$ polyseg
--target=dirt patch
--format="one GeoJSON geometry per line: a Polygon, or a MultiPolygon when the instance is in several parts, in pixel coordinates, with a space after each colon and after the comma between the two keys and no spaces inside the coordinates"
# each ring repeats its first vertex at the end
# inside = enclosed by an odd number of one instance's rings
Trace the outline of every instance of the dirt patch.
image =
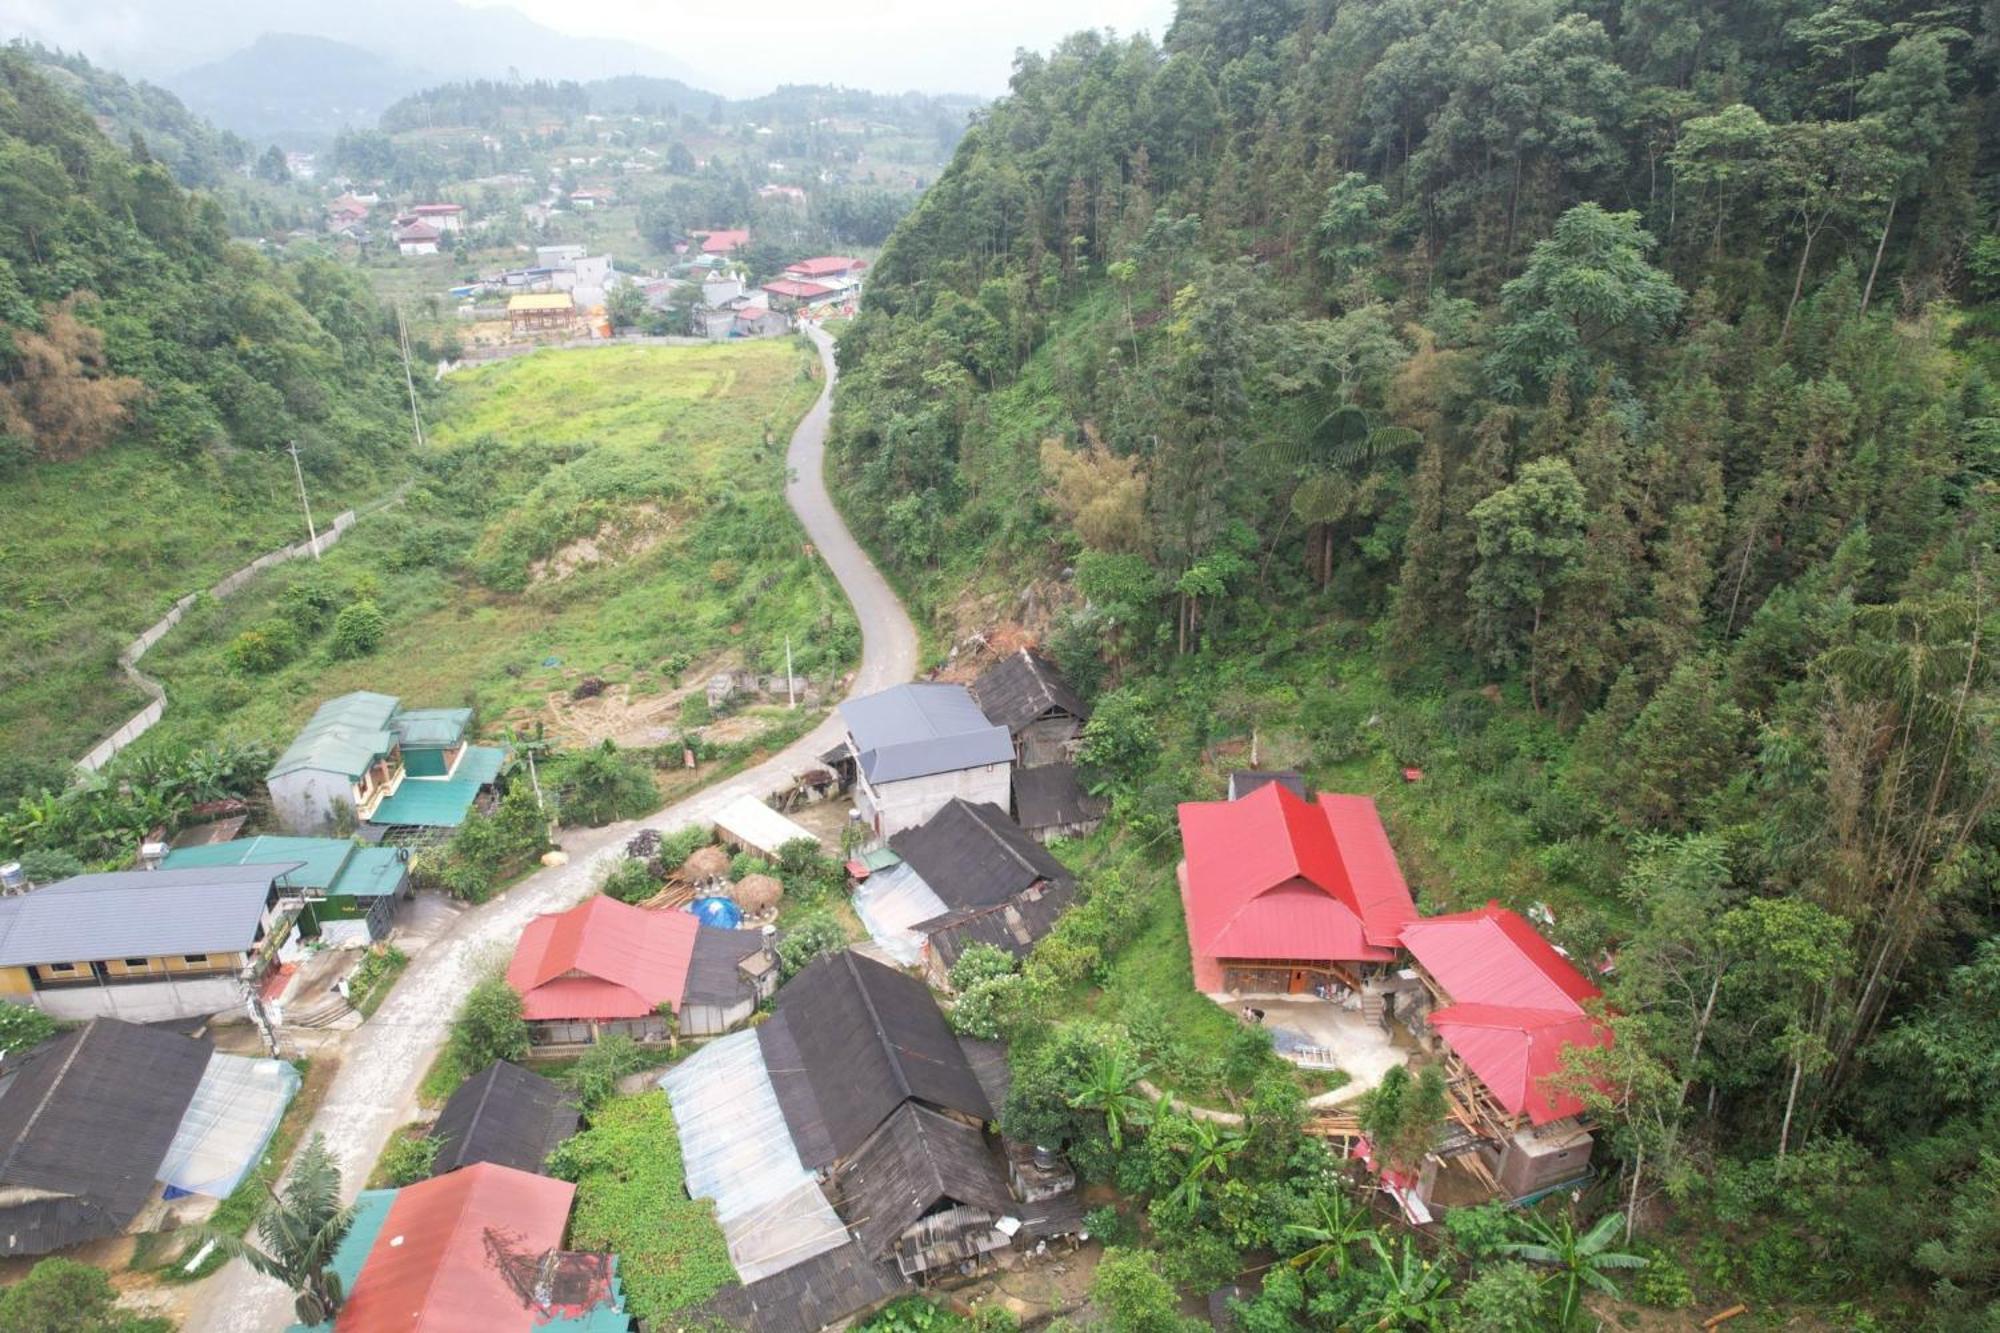
{"type": "Polygon", "coordinates": [[[763,735],[771,728],[771,719],[749,711],[728,716],[700,728],[699,735],[710,744],[725,745],[754,739],[763,735]]]}
{"type": "Polygon", "coordinates": [[[624,513],[600,526],[596,532],[568,543],[550,555],[530,564],[528,573],[532,584],[557,583],[582,570],[607,562],[626,562],[642,556],[662,543],[672,534],[675,524],[657,504],[646,503],[633,506],[624,513]]]}
{"type": "Polygon", "coordinates": [[[996,1272],[941,1294],[944,1304],[967,1315],[995,1304],[1012,1313],[1022,1326],[1029,1327],[1081,1309],[1087,1301],[1103,1248],[1091,1241],[1073,1253],[1024,1258],[1016,1267],[996,1272]]]}
{"type": "Polygon", "coordinates": [[[564,744],[589,745],[608,739],[623,748],[656,746],[671,740],[679,731],[681,704],[688,696],[703,692],[710,677],[734,665],[734,655],[722,654],[692,667],[682,674],[682,685],[654,693],[634,694],[631,681],[608,685],[591,698],[574,699],[570,688],[550,691],[541,717],[551,737],[564,744]]]}

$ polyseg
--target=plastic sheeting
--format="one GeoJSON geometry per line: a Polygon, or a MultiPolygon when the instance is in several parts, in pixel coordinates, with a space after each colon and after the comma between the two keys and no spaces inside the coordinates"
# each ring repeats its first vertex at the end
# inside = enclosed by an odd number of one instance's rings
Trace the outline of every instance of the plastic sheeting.
{"type": "Polygon", "coordinates": [[[286,1108],[302,1083],[299,1071],[283,1061],[213,1053],[157,1175],[169,1189],[220,1198],[227,1195],[259,1161],[286,1108]]]}
{"type": "Polygon", "coordinates": [[[872,875],[855,890],[852,901],[858,916],[878,946],[903,966],[913,966],[921,962],[926,938],[912,927],[947,913],[950,909],[908,863],[900,863],[872,875]]]}
{"type": "Polygon", "coordinates": [[[801,1163],[765,1065],[755,1031],[745,1031],[716,1040],[665,1074],[659,1081],[669,1098],[680,1137],[689,1195],[713,1199],[733,1265],[746,1285],[848,1243],[848,1234],[812,1172],[801,1163]]]}

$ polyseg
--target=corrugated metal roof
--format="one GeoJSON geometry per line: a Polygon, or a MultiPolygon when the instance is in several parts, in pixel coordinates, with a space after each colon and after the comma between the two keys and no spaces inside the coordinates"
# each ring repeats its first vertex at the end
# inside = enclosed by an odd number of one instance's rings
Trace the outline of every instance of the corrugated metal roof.
{"type": "Polygon", "coordinates": [[[839,705],[839,712],[849,732],[862,771],[871,782],[883,783],[1011,761],[1014,749],[1006,728],[989,722],[963,685],[919,683],[902,685],[839,705]]]}
{"type": "Polygon", "coordinates": [[[1402,936],[1405,947],[1455,1004],[1497,1005],[1580,1014],[1585,1002],[1602,994],[1523,917],[1494,903],[1473,911],[1420,919],[1405,926],[1402,936]]]}
{"type": "Polygon", "coordinates": [[[1608,1046],[1613,1038],[1609,1028],[1594,1019],[1570,1013],[1483,1004],[1456,1004],[1433,1012],[1429,1022],[1510,1114],[1526,1114],[1533,1125],[1542,1125],[1580,1113],[1585,1107],[1581,1098],[1551,1082],[1564,1068],[1564,1052],[1571,1047],[1608,1046]]]}
{"type": "Polygon", "coordinates": [[[541,293],[517,295],[510,298],[507,307],[510,312],[532,312],[565,311],[574,310],[574,302],[570,293],[541,293]]]}
{"type": "Polygon", "coordinates": [[[443,778],[404,777],[394,792],[378,805],[369,822],[385,826],[454,827],[462,824],[482,788],[494,781],[508,753],[501,747],[466,746],[451,776],[443,778]]]}
{"type": "Polygon", "coordinates": [[[1107,808],[1107,801],[1083,791],[1075,766],[1052,764],[1014,770],[1012,776],[1014,808],[1021,826],[1027,830],[1056,828],[1085,824],[1101,820],[1107,808]]]}
{"type": "Polygon", "coordinates": [[[209,867],[181,870],[133,871],[78,876],[0,900],[0,967],[132,957],[247,951],[253,945],[273,881],[296,863],[209,867]]]}
{"type": "Polygon", "coordinates": [[[1088,721],[1089,711],[1052,662],[1030,649],[1023,648],[992,665],[975,680],[969,690],[986,718],[1015,734],[1050,711],[1062,711],[1082,721],[1088,721]]]}
{"type": "Polygon", "coordinates": [[[474,711],[469,708],[431,708],[398,711],[390,726],[405,747],[444,748],[460,743],[471,723],[474,711]]]}
{"type": "Polygon", "coordinates": [[[1003,902],[1038,882],[1067,883],[1073,879],[1068,870],[996,805],[952,798],[922,825],[895,834],[888,843],[949,909],[982,908],[1003,902]]]}
{"type": "Polygon", "coordinates": [[[372,897],[393,894],[406,874],[407,854],[400,848],[366,847],[346,839],[264,836],[172,849],[162,863],[163,871],[225,865],[268,865],[297,863],[297,868],[285,872],[278,881],[285,887],[322,892],[331,897],[372,897]]]}
{"type": "Polygon", "coordinates": [[[1215,958],[1309,958],[1349,961],[1386,961],[1394,957],[1402,923],[1416,918],[1415,907],[1391,852],[1372,799],[1324,794],[1311,804],[1275,781],[1236,801],[1185,803],[1178,808],[1187,864],[1189,932],[1197,952],[1215,958]]]}
{"type": "Polygon", "coordinates": [[[662,1002],[680,1010],[699,923],[691,914],[677,911],[648,911],[600,894],[565,912],[539,916],[525,928],[507,972],[507,981],[523,998],[524,1015],[531,1020],[637,1018],[652,1014],[662,1002]]]}
{"type": "Polygon", "coordinates": [[[439,1175],[483,1162],[539,1173],[553,1148],[576,1132],[580,1113],[569,1092],[545,1078],[510,1062],[497,1060],[461,1085],[446,1102],[430,1134],[439,1146],[432,1174],[439,1175]]]}
{"type": "Polygon", "coordinates": [[[724,835],[753,850],[773,854],[787,842],[804,839],[818,844],[819,840],[812,832],[776,811],[755,796],[744,794],[729,801],[714,816],[715,827],[724,835]]]}
{"type": "Polygon", "coordinates": [[[396,740],[388,726],[399,705],[397,697],[368,692],[355,692],[324,701],[267,774],[267,780],[298,771],[323,771],[339,774],[357,781],[375,760],[388,753],[396,740]]]}

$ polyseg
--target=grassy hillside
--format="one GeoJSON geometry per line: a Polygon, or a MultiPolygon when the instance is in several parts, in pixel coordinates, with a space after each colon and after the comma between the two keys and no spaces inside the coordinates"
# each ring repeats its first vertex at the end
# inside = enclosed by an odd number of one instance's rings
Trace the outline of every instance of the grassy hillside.
{"type": "MultiPolygon", "coordinates": [[[[147,661],[172,699],[161,742],[216,734],[279,741],[325,696],[352,689],[378,689],[432,704],[477,706],[483,723],[564,719],[552,704],[587,675],[610,685],[603,711],[677,718],[646,706],[721,660],[781,670],[787,632],[801,673],[824,674],[843,668],[858,651],[858,634],[836,585],[802,553],[802,539],[782,501],[784,442],[819,388],[811,355],[788,341],[678,348],[624,348],[542,353],[452,377],[408,500],[359,526],[317,568],[293,564],[234,601],[193,614],[147,661]],[[386,624],[374,651],[341,657],[332,615],[361,599],[379,606],[386,624]],[[291,642],[289,661],[266,662],[245,652],[246,633],[291,642]]],[[[593,713],[589,723],[612,735],[619,718],[593,713]]]]}

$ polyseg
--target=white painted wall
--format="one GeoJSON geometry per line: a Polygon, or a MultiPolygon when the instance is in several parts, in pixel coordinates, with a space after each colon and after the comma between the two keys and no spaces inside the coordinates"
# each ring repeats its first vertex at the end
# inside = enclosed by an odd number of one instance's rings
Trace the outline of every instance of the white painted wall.
{"type": "Polygon", "coordinates": [[[210,1015],[240,1009],[244,1002],[244,984],[234,976],[206,976],[190,978],[164,978],[155,981],[99,986],[78,986],[35,991],[32,998],[35,1005],[55,1018],[80,1022],[97,1017],[112,1017],[139,1024],[210,1015]]]}
{"type": "Polygon", "coordinates": [[[988,802],[1007,810],[1010,802],[1011,763],[1005,762],[873,786],[864,776],[857,776],[854,803],[865,821],[883,838],[922,824],[955,797],[973,803],[988,802]]]}

